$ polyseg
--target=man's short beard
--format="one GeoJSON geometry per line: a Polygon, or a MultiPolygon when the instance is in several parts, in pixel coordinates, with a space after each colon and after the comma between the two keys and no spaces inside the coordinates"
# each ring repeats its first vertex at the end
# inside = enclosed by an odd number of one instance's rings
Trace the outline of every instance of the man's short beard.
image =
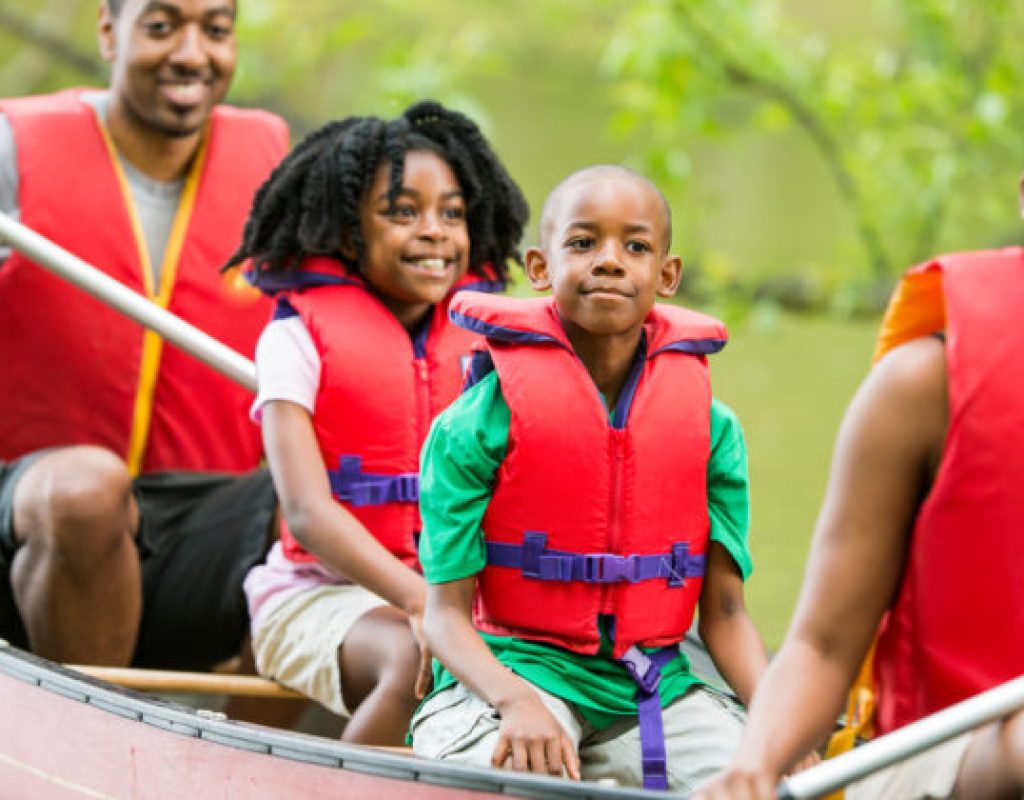
{"type": "Polygon", "coordinates": [[[148,115],[140,114],[131,101],[126,98],[121,106],[137,125],[147,128],[168,138],[175,139],[183,139],[194,135],[202,130],[208,122],[210,113],[203,117],[202,121],[197,124],[188,124],[184,123],[176,124],[162,120],[158,114],[148,115]]]}
{"type": "Polygon", "coordinates": [[[150,127],[169,138],[187,138],[199,132],[204,128],[208,121],[208,116],[198,125],[192,125],[186,128],[182,127],[173,127],[162,123],[158,121],[146,121],[150,127]]]}

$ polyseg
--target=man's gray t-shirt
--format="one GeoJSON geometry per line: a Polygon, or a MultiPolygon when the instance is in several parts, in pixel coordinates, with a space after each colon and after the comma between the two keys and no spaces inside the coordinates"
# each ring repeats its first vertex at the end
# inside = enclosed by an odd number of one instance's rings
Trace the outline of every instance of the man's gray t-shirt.
{"type": "MultiPolygon", "coordinates": [[[[174,222],[184,184],[184,179],[165,182],[152,179],[140,171],[119,154],[119,161],[126,178],[145,239],[153,274],[153,286],[158,288],[164,251],[174,222]]],[[[20,217],[18,202],[18,177],[16,145],[9,120],[0,112],[0,210],[16,218],[20,217]]],[[[111,99],[109,90],[84,93],[83,99],[95,108],[100,118],[105,120],[111,99]]],[[[0,244],[0,267],[11,251],[0,244]]]]}

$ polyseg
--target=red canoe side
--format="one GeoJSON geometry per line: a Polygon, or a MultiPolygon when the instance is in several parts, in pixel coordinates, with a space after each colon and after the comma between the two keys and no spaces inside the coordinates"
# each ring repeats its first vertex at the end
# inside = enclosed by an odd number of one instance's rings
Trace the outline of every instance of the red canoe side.
{"type": "Polygon", "coordinates": [[[279,798],[292,797],[357,800],[376,800],[398,796],[427,800],[458,798],[473,800],[496,795],[403,781],[300,762],[234,748],[153,727],[0,674],[0,798],[70,799],[99,798],[279,798]]]}

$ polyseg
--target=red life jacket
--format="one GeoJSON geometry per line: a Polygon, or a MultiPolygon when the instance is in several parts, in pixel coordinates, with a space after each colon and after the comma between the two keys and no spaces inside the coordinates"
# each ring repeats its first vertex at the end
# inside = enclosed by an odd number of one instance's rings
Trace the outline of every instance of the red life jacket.
{"type": "MultiPolygon", "coordinates": [[[[336,500],[349,510],[385,547],[411,567],[418,567],[416,540],[421,527],[418,510],[418,458],[432,420],[460,394],[464,366],[478,337],[451,324],[447,315],[451,295],[434,308],[426,328],[415,341],[388,308],[368,288],[363,279],[331,258],[311,257],[299,269],[271,287],[257,275],[253,281],[267,288],[299,287],[280,295],[278,317],[290,308],[301,317],[321,357],[320,382],[313,415],[313,425],[336,500]]],[[[292,561],[316,561],[283,525],[281,540],[285,555],[292,561]]],[[[467,275],[455,286],[455,291],[472,286],[496,290],[502,286],[492,278],[467,275]]]]}
{"type": "Polygon", "coordinates": [[[483,522],[489,562],[479,577],[474,621],[481,630],[555,644],[579,653],[596,653],[600,643],[598,615],[614,616],[614,657],[619,658],[634,645],[663,646],[680,642],[689,626],[700,591],[709,532],[705,477],[710,447],[710,383],[705,355],[722,349],[728,336],[723,325],[714,319],[676,306],[658,305],[644,325],[645,350],[624,387],[611,423],[605,405],[584,365],[574,353],[550,299],[524,300],[463,293],[452,301],[452,319],[487,338],[487,346],[511,412],[508,450],[483,522]]]}
{"type": "Polygon", "coordinates": [[[918,515],[898,596],[882,625],[875,658],[879,732],[887,732],[1024,673],[1024,496],[1019,487],[1024,468],[1024,334],[1018,315],[1024,306],[1024,250],[1012,249],[951,255],[917,267],[906,275],[887,318],[886,331],[913,330],[920,320],[930,319],[942,326],[943,308],[920,308],[938,285],[944,300],[949,407],[949,428],[936,480],[918,515]]]}
{"type": "MultiPolygon", "coordinates": [[[[260,438],[246,418],[251,394],[175,347],[163,348],[161,338],[15,252],[0,268],[0,352],[6,390],[0,400],[0,459],[11,459],[46,446],[96,444],[123,455],[133,473],[180,469],[238,472],[257,467],[261,454],[260,438]]],[[[270,303],[242,281],[237,270],[223,275],[219,270],[237,245],[255,191],[288,148],[285,122],[270,114],[221,106],[214,109],[202,147],[188,176],[169,241],[158,290],[153,287],[145,243],[113,145],[91,106],[81,100],[79,89],[53,95],[0,101],[0,109],[10,121],[17,146],[20,219],[29,227],[238,351],[249,356],[270,312],[270,303]]]]}

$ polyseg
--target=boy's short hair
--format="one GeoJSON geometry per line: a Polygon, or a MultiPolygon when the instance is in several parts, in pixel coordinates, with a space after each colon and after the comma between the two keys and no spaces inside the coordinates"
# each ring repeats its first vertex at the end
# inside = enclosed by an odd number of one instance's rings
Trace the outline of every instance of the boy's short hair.
{"type": "Polygon", "coordinates": [[[544,204],[540,218],[539,227],[540,244],[543,249],[547,248],[552,216],[562,193],[578,181],[597,176],[603,173],[625,177],[635,180],[651,188],[660,199],[663,206],[665,218],[665,240],[664,245],[666,253],[670,249],[672,240],[672,225],[671,208],[665,195],[655,183],[645,176],[627,167],[613,164],[598,164],[582,168],[572,173],[561,181],[549,192],[544,204]]]}

